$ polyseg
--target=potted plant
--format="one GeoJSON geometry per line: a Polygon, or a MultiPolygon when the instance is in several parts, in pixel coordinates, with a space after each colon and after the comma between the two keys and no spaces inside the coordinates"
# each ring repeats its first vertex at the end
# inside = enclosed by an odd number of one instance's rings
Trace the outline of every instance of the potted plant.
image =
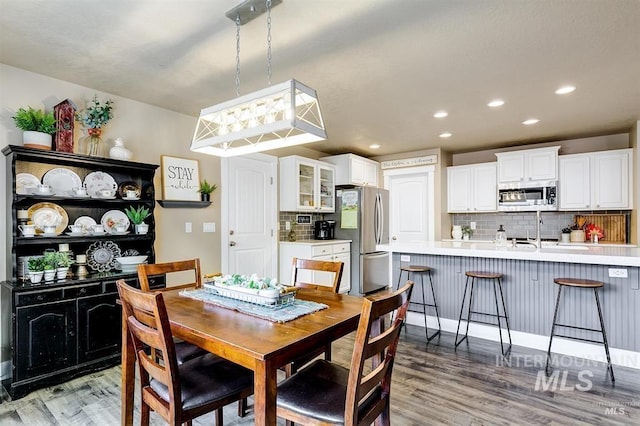
{"type": "Polygon", "coordinates": [[[198,191],[200,192],[202,201],[210,201],[210,194],[217,189],[217,185],[215,184],[209,184],[206,179],[202,181],[201,180],[200,185],[198,191]]]}
{"type": "Polygon", "coordinates": [[[571,227],[566,227],[561,230],[561,242],[564,243],[569,243],[570,241],[570,235],[572,231],[571,227]]]}
{"type": "Polygon", "coordinates": [[[103,102],[98,99],[97,95],[95,95],[86,108],[76,113],[75,119],[80,122],[87,130],[88,135],[84,137],[79,141],[80,145],[80,153],[91,156],[95,156],[102,157],[106,156],[104,144],[101,138],[102,127],[106,125],[113,116],[112,111],[114,102],[109,99],[103,102]]]}
{"type": "Polygon", "coordinates": [[[73,262],[69,256],[69,252],[57,252],[57,269],[56,271],[58,280],[65,280],[70,266],[73,262]]]}
{"type": "Polygon", "coordinates": [[[23,145],[26,147],[47,150],[51,150],[52,144],[52,134],[56,132],[56,121],[52,112],[46,113],[42,110],[37,110],[31,107],[25,109],[20,107],[13,118],[16,127],[24,131],[23,136],[23,145]]]}
{"type": "Polygon", "coordinates": [[[44,277],[45,281],[51,281],[55,278],[58,259],[57,251],[46,251],[43,258],[44,268],[44,277]]]}
{"type": "Polygon", "coordinates": [[[33,284],[38,283],[42,280],[44,268],[44,259],[40,256],[29,257],[27,264],[28,264],[28,272],[30,280],[33,284]]]}
{"type": "Polygon", "coordinates": [[[148,231],[148,225],[144,223],[144,219],[146,219],[151,214],[150,210],[146,207],[142,205],[136,208],[132,206],[124,209],[127,216],[134,225],[134,227],[136,234],[146,234],[148,231]]]}
{"type": "Polygon", "coordinates": [[[470,226],[463,225],[461,228],[463,240],[469,240],[473,234],[473,231],[470,226]]]}
{"type": "Polygon", "coordinates": [[[574,224],[571,227],[570,242],[585,242],[585,233],[584,229],[586,222],[586,217],[576,215],[574,224]]]}

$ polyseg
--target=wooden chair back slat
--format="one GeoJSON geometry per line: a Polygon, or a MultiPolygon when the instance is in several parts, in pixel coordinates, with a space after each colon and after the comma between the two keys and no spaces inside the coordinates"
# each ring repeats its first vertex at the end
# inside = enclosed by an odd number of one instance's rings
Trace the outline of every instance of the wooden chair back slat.
{"type": "Polygon", "coordinates": [[[302,259],[294,257],[292,260],[292,275],[291,284],[297,287],[308,288],[325,291],[332,291],[334,294],[338,292],[342,276],[344,266],[344,262],[323,261],[307,259],[302,259]],[[322,285],[314,283],[308,283],[300,281],[298,277],[301,270],[308,270],[312,271],[333,273],[333,280],[331,286],[322,285]]]}
{"type": "MultiPolygon", "coordinates": [[[[198,258],[194,259],[173,262],[150,264],[141,264],[137,266],[138,278],[140,283],[140,287],[143,291],[147,292],[152,290],[149,283],[149,276],[188,271],[193,271],[194,274],[192,282],[170,287],[169,289],[186,288],[202,288],[202,276],[200,264],[200,260],[198,258]]],[[[154,288],[153,291],[162,291],[163,289],[154,288]]]]}

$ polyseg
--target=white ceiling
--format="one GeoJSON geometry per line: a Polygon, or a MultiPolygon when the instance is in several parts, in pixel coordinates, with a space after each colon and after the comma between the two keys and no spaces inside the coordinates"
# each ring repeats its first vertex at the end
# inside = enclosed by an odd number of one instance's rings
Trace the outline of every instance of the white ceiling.
{"type": "MultiPolygon", "coordinates": [[[[353,152],[370,156],[440,147],[459,152],[629,130],[640,117],[640,0],[287,0],[272,9],[273,83],[295,78],[317,90],[330,140],[307,146],[328,153],[353,152]],[[578,86],[574,93],[561,97],[553,93],[563,83],[578,86]],[[489,109],[486,102],[502,97],[507,103],[499,109],[489,109]],[[446,119],[434,119],[432,114],[441,108],[450,112],[446,119]],[[531,116],[541,120],[536,126],[525,126],[520,123],[531,116]],[[444,130],[454,133],[447,141],[437,137],[444,130]],[[367,148],[372,142],[382,145],[377,151],[367,148]]],[[[235,97],[235,24],[224,15],[241,0],[0,0],[0,59],[2,63],[194,116],[200,109],[235,97]]],[[[241,95],[267,86],[266,47],[266,14],[241,27],[241,95]]]]}

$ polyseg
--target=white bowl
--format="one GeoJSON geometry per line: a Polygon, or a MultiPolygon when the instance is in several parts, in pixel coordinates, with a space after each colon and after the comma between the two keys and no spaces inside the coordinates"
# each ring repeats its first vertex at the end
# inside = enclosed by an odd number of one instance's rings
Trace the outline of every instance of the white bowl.
{"type": "Polygon", "coordinates": [[[148,256],[144,255],[142,256],[134,256],[116,257],[115,260],[122,265],[135,265],[143,263],[147,260],[148,256]]]}

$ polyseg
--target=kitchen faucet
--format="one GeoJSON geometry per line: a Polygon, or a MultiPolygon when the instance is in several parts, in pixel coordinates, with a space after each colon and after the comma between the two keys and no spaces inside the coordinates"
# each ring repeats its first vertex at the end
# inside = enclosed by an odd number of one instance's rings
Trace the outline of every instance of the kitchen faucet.
{"type": "Polygon", "coordinates": [[[539,249],[540,247],[541,249],[541,238],[540,225],[544,223],[543,222],[541,216],[541,211],[537,209],[536,214],[536,236],[535,240],[530,239],[528,233],[529,233],[527,229],[527,243],[532,245],[539,249]]]}

